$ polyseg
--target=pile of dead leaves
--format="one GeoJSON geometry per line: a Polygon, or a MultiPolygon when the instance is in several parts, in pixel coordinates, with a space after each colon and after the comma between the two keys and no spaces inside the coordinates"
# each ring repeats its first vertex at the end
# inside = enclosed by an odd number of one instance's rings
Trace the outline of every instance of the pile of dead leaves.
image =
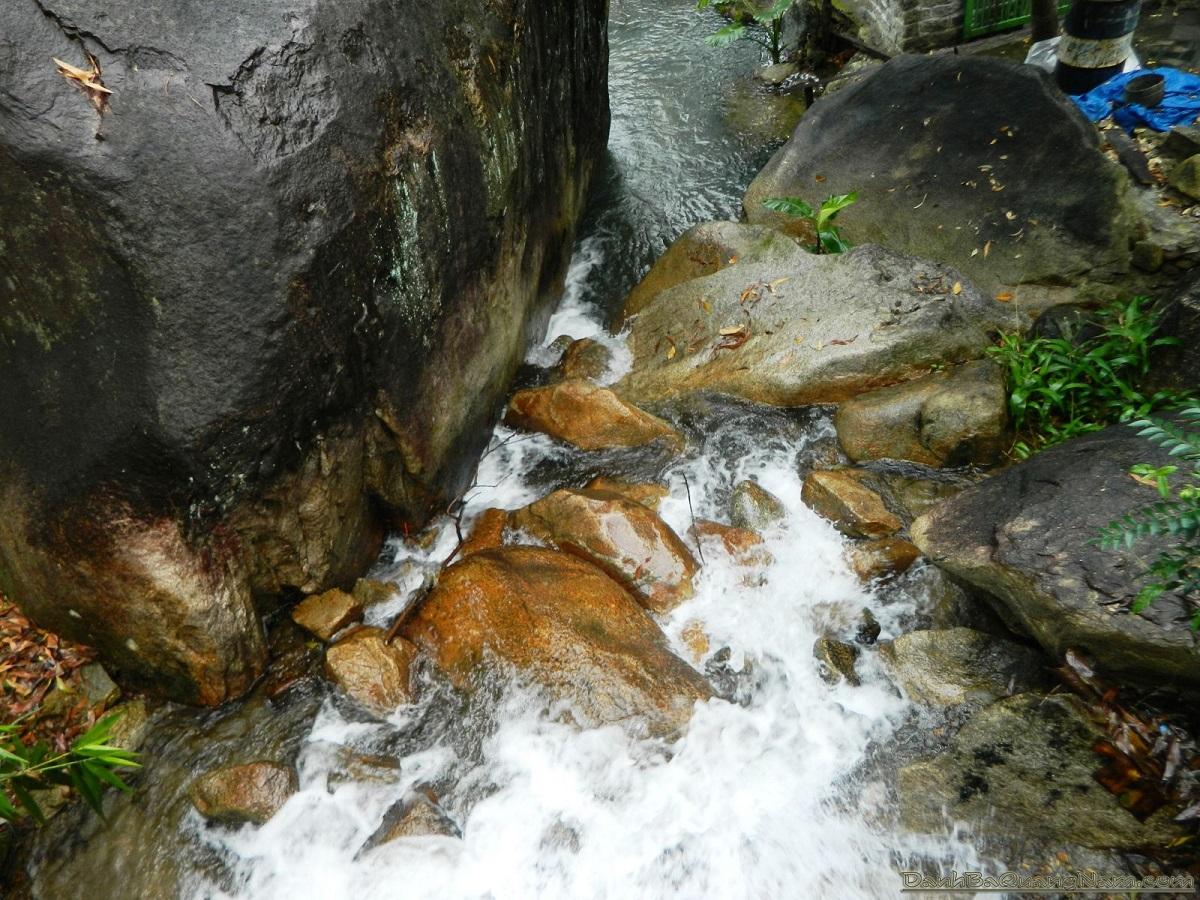
{"type": "Polygon", "coordinates": [[[0,722],[11,723],[25,716],[28,723],[27,740],[37,737],[45,738],[56,747],[70,743],[76,732],[88,725],[89,715],[87,710],[71,711],[53,721],[39,720],[40,707],[49,692],[56,687],[71,691],[78,680],[78,670],[93,658],[90,650],[37,627],[0,594],[0,722]]]}
{"type": "MultiPolygon", "coordinates": [[[[1164,806],[1183,807],[1174,819],[1200,825],[1200,757],[1195,740],[1181,727],[1167,717],[1156,713],[1135,711],[1118,702],[1118,689],[1105,682],[1096,674],[1089,661],[1076,651],[1068,650],[1064,664],[1057,673],[1067,687],[1081,699],[1092,717],[1108,734],[1109,738],[1098,740],[1092,749],[1107,760],[1095,776],[1096,780],[1116,796],[1123,807],[1142,822],[1164,806]]],[[[1184,837],[1183,842],[1194,841],[1184,837]]]]}

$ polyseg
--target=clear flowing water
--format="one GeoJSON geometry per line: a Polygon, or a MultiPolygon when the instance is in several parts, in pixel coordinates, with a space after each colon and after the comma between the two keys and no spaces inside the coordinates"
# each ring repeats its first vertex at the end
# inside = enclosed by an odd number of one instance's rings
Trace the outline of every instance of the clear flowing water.
{"type": "MultiPolygon", "coordinates": [[[[468,499],[467,520],[489,506],[516,508],[563,484],[578,484],[595,473],[662,479],[671,487],[662,515],[682,534],[693,515],[723,520],[732,484],[752,476],[784,502],[787,515],[764,536],[774,563],[751,573],[707,543],[694,598],[660,622],[683,658],[693,658],[683,632],[702,627],[710,645],[698,667],[720,660],[737,702],[716,699],[698,706],[687,733],[675,742],[636,739],[617,727],[583,730],[563,721],[535,690],[512,680],[464,700],[426,674],[420,701],[382,722],[365,721],[332,697],[308,697],[279,715],[252,705],[183,727],[187,734],[149,749],[156,760],[137,801],[115,808],[109,828],[93,824],[59,862],[48,853],[34,893],[59,897],[86,876],[96,895],[267,898],[890,897],[901,887],[897,871],[923,861],[951,867],[978,861],[955,837],[918,838],[897,828],[892,776],[897,763],[919,751],[922,729],[916,713],[865,656],[862,687],[826,685],[811,651],[815,640],[831,629],[845,636],[864,606],[872,607],[888,637],[918,615],[919,597],[896,590],[879,597],[860,585],[843,562],[843,539],[799,501],[802,477],[833,432],[820,411],[769,411],[732,404],[697,403],[671,413],[690,438],[683,458],[575,453],[542,436],[518,435],[499,427],[468,499]],[[187,778],[219,759],[252,759],[264,753],[295,755],[302,789],[262,828],[227,829],[204,824],[182,795],[187,778]],[[363,850],[389,806],[420,785],[433,785],[463,838],[417,837],[363,850]],[[275,715],[273,726],[247,725],[275,715]]],[[[621,338],[604,330],[616,304],[669,242],[699,220],[736,217],[742,193],[772,148],[728,126],[724,102],[732,82],[758,63],[753,48],[709,49],[701,41],[716,22],[696,13],[691,0],[613,0],[611,21],[613,126],[610,155],[574,260],[563,301],[531,363],[550,363],[549,344],[560,334],[598,337],[615,351],[614,379],[627,362],[621,338]]],[[[370,612],[373,624],[385,624],[456,546],[454,528],[445,521],[430,541],[391,543],[377,573],[402,585],[395,602],[370,612]]]]}

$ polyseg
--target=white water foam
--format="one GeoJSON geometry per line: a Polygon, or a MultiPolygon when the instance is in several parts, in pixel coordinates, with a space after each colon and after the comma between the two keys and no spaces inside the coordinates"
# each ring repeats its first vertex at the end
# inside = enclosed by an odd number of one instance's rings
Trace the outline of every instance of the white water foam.
{"type": "Polygon", "coordinates": [[[589,285],[596,271],[604,263],[603,240],[595,235],[582,241],[573,256],[565,281],[563,298],[549,322],[545,339],[528,354],[528,362],[548,368],[558,362],[558,354],[551,346],[560,338],[591,339],[605,346],[611,354],[609,370],[599,381],[603,384],[611,384],[628,372],[632,364],[632,355],[621,336],[611,334],[604,326],[599,308],[589,300],[589,285]]]}
{"type": "MultiPolygon", "coordinates": [[[[301,789],[266,826],[236,830],[192,828],[232,865],[235,889],[196,884],[194,896],[292,900],[296,898],[684,898],[889,897],[898,893],[900,861],[922,857],[960,868],[976,861],[965,843],[901,834],[894,828],[889,789],[880,777],[861,774],[870,748],[885,746],[910,710],[866,657],[862,687],[828,686],[820,677],[812,643],[832,626],[841,632],[871,598],[842,561],[843,538],[801,503],[797,458],[804,448],[775,441],[734,460],[703,452],[674,465],[662,515],[682,534],[693,515],[721,519],[720,500],[736,480],[752,477],[781,499],[788,514],[764,535],[774,563],[752,573],[708,543],[694,598],[661,621],[679,653],[688,658],[683,629],[701,622],[712,651],[729,647],[731,667],[751,673],[745,705],[716,700],[698,705],[687,733],[673,745],[633,738],[617,727],[581,730],[560,720],[533,691],[514,682],[506,688],[477,758],[462,758],[445,737],[400,756],[393,780],[334,783],[339,750],[410,726],[420,718],[421,706],[398,710],[387,724],[347,722],[329,702],[315,723],[300,757],[301,789]],[[440,799],[461,825],[463,839],[437,837],[402,839],[361,853],[389,806],[416,786],[435,781],[454,784],[440,799]]],[[[481,464],[477,487],[468,498],[467,520],[490,505],[516,509],[545,492],[522,477],[538,462],[570,452],[545,436],[517,434],[501,427],[481,464]]],[[[429,547],[403,546],[388,573],[412,588],[450,554],[458,539],[448,521],[429,547]]],[[[558,322],[574,335],[600,336],[581,327],[587,312],[567,306],[558,322]]],[[[876,607],[887,638],[903,607],[876,607]]],[[[395,605],[376,616],[382,622],[396,612],[395,605]]]]}

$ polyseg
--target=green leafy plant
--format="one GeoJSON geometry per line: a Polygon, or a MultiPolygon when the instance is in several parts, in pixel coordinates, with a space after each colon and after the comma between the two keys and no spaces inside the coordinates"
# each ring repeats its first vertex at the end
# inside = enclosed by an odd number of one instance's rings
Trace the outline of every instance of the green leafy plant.
{"type": "Polygon", "coordinates": [[[1004,334],[990,352],[1006,368],[1009,391],[1009,408],[1019,439],[1013,451],[1021,459],[1044,447],[1117,423],[1147,417],[1155,408],[1185,399],[1169,390],[1148,394],[1138,386],[1150,368],[1151,350],[1178,342],[1173,338],[1156,337],[1160,316],[1145,297],[1111,304],[1097,312],[1093,323],[1095,334],[1083,339],[1029,337],[1019,334],[1004,334]]]}
{"type": "Polygon", "coordinates": [[[765,3],[752,0],[698,0],[696,9],[702,10],[714,6],[730,18],[730,24],[721,28],[706,38],[706,43],[714,47],[725,47],[740,40],[748,40],[757,44],[765,50],[773,64],[779,64],[784,58],[783,35],[784,17],[798,0],[769,0],[765,3]]]}
{"type": "Polygon", "coordinates": [[[0,726],[0,819],[12,823],[29,816],[40,824],[45,821],[44,815],[32,793],[56,786],[67,786],[75,789],[94,810],[101,812],[102,790],[107,784],[129,793],[130,788],[116,773],[115,769],[139,767],[136,754],[109,744],[112,729],[122,714],[114,713],[101,719],[89,730],[74,741],[66,752],[53,754],[44,740],[28,746],[20,738],[22,719],[0,726]]]}
{"type": "Polygon", "coordinates": [[[1183,425],[1161,418],[1145,418],[1132,423],[1141,435],[1191,467],[1182,485],[1173,488],[1171,478],[1179,472],[1179,467],[1172,465],[1155,467],[1145,464],[1134,466],[1130,474],[1158,490],[1159,500],[1113,522],[1100,532],[1099,544],[1106,549],[1127,548],[1148,537],[1169,535],[1178,539],[1178,545],[1159,553],[1146,572],[1150,579],[1142,588],[1132,602],[1131,612],[1140,612],[1165,593],[1174,591],[1192,604],[1194,610],[1190,623],[1193,630],[1200,630],[1200,406],[1191,406],[1180,413],[1183,425]]]}
{"type": "Polygon", "coordinates": [[[763,206],[768,209],[802,219],[810,225],[815,236],[815,243],[809,248],[816,253],[840,253],[851,249],[851,245],[841,237],[840,233],[834,222],[840,212],[856,202],[858,198],[857,191],[841,195],[832,195],[822,202],[816,210],[806,202],[798,198],[769,198],[763,201],[763,206]]]}

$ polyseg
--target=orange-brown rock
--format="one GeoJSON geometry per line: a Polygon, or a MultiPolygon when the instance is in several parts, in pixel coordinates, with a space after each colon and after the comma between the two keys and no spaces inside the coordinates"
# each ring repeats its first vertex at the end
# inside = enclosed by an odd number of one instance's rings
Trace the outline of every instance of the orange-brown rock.
{"type": "Polygon", "coordinates": [[[911,542],[895,537],[887,537],[861,543],[847,549],[846,559],[851,568],[862,581],[867,582],[879,578],[899,574],[907,570],[920,557],[920,550],[911,542]]]}
{"type": "Polygon", "coordinates": [[[291,616],[295,623],[323,641],[329,641],[337,632],[354,623],[361,621],[364,612],[362,604],[351,595],[337,588],[323,593],[307,597],[293,608],[291,616]]]}
{"type": "Polygon", "coordinates": [[[710,650],[710,640],[703,623],[699,620],[693,620],[686,625],[681,633],[682,640],[689,650],[693,663],[697,664],[701,663],[710,650]]]}
{"type": "Polygon", "coordinates": [[[753,530],[719,523],[709,520],[701,519],[696,521],[690,531],[693,536],[700,539],[713,538],[719,540],[726,553],[743,563],[749,565],[763,566],[768,565],[774,560],[771,554],[765,549],[761,535],[753,530]]]}
{"type": "Polygon", "coordinates": [[[572,342],[565,350],[558,365],[558,371],[563,379],[577,379],[600,380],[607,372],[613,356],[607,347],[591,338],[583,338],[572,342]]]}
{"type": "Polygon", "coordinates": [[[461,558],[483,550],[502,546],[504,534],[509,518],[508,511],[496,508],[489,508],[479,516],[459,551],[459,557],[461,558]]]}
{"type": "Polygon", "coordinates": [[[561,549],[591,561],[634,593],[643,606],[660,613],[669,611],[692,595],[692,579],[699,568],[692,554],[670,527],[652,511],[641,504],[614,493],[563,488],[514,513],[513,521],[516,526],[561,549]]]}
{"type": "Polygon", "coordinates": [[[398,637],[387,643],[383,629],[364,626],[328,648],[325,659],[325,674],[351,699],[373,713],[386,715],[399,706],[412,701],[411,670],[417,650],[410,642],[398,637]]]}
{"type": "Polygon", "coordinates": [[[871,538],[888,536],[901,530],[902,521],[887,508],[879,494],[862,484],[856,477],[844,470],[814,471],[803,481],[802,498],[805,504],[830,521],[841,531],[849,536],[871,538]]]}
{"type": "Polygon", "coordinates": [[[659,439],[678,446],[682,444],[682,438],[669,424],[620,399],[613,391],[583,380],[574,379],[547,386],[519,391],[512,397],[505,420],[515,427],[541,432],[585,450],[595,450],[644,446],[659,439]]]}
{"type": "Polygon", "coordinates": [[[592,564],[565,553],[542,548],[511,546],[473,554],[444,571],[435,589],[405,625],[404,634],[429,655],[454,683],[467,688],[494,663],[514,668],[556,697],[571,702],[578,717],[591,724],[639,722],[653,734],[671,734],[686,725],[696,701],[710,698],[711,690],[702,676],[670,651],[665,635],[629,592],[592,564]]]}
{"type": "Polygon", "coordinates": [[[654,483],[633,483],[598,475],[585,485],[585,490],[603,491],[616,494],[643,505],[657,512],[663,500],[669,495],[669,490],[665,485],[654,483]]]}

